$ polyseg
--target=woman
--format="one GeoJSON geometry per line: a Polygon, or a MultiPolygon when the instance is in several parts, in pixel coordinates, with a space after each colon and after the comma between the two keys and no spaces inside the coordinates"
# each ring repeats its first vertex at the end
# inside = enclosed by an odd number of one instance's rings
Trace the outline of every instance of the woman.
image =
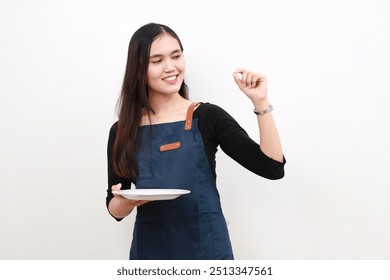
{"type": "Polygon", "coordinates": [[[255,108],[260,134],[260,145],[250,139],[246,133],[229,114],[214,104],[193,102],[188,99],[187,87],[184,81],[185,63],[182,44],[175,32],[165,25],[152,23],[143,26],[134,33],[129,44],[128,59],[121,95],[119,101],[119,120],[111,128],[108,143],[108,186],[106,203],[109,213],[119,221],[131,213],[137,207],[137,213],[129,259],[234,259],[226,224],[221,208],[219,196],[216,185],[215,156],[218,145],[227,154],[247,169],[263,177],[271,179],[281,179],[284,175],[284,159],[278,134],[273,119],[267,95],[267,82],[264,76],[240,68],[234,71],[233,77],[239,88],[252,102],[255,108]],[[148,188],[167,188],[188,189],[192,192],[172,200],[160,201],[135,201],[113,194],[112,190],[129,189],[133,183],[137,189],[148,188]]]}

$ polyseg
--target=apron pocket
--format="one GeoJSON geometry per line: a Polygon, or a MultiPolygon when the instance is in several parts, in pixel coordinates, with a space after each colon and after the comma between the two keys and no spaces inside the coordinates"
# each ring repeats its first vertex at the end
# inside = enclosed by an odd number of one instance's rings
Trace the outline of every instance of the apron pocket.
{"type": "Polygon", "coordinates": [[[174,221],[176,222],[171,222],[140,224],[136,224],[136,235],[135,240],[136,244],[133,244],[137,250],[136,254],[139,259],[150,259],[155,260],[160,259],[164,260],[173,259],[181,259],[185,260],[196,259],[198,255],[198,246],[199,242],[198,229],[198,221],[174,221]]]}

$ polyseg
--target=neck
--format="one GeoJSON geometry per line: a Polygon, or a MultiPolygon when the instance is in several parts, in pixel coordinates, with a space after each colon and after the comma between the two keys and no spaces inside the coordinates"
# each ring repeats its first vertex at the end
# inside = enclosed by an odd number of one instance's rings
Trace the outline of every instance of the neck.
{"type": "Polygon", "coordinates": [[[193,102],[184,98],[177,93],[177,94],[161,96],[162,95],[156,96],[149,96],[149,101],[152,107],[155,114],[151,115],[150,118],[146,115],[144,115],[141,124],[145,125],[146,124],[153,124],[171,122],[175,121],[184,120],[185,118],[188,106],[193,102]]]}
{"type": "Polygon", "coordinates": [[[159,115],[164,114],[170,111],[174,108],[181,105],[182,104],[187,102],[189,101],[178,94],[180,93],[178,93],[171,95],[167,95],[151,96],[149,97],[149,101],[155,113],[155,115],[159,115]]]}

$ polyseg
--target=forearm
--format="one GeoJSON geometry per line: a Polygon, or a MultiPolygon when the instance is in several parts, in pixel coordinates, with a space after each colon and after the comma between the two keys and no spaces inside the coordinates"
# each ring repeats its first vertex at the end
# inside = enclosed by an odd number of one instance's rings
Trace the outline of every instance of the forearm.
{"type": "Polygon", "coordinates": [[[119,219],[123,218],[127,216],[131,213],[135,206],[134,204],[130,204],[130,203],[126,201],[122,198],[116,196],[112,198],[109,204],[108,209],[111,215],[119,219]]]}
{"type": "MultiPolygon", "coordinates": [[[[263,153],[269,157],[280,162],[283,162],[283,155],[281,143],[280,139],[273,117],[272,112],[269,112],[263,115],[257,115],[258,124],[260,136],[260,147],[263,153]]],[[[267,99],[261,101],[253,102],[253,104],[257,111],[263,111],[269,108],[269,103],[267,99]]]]}

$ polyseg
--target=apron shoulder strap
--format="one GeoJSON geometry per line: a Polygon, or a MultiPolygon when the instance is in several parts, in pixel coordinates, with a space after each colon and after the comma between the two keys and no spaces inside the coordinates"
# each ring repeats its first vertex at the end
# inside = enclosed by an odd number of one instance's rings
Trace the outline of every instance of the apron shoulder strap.
{"type": "Polygon", "coordinates": [[[193,115],[193,113],[196,107],[197,106],[201,103],[199,102],[193,102],[189,107],[187,111],[186,119],[184,129],[187,130],[187,131],[192,129],[193,115]]]}

